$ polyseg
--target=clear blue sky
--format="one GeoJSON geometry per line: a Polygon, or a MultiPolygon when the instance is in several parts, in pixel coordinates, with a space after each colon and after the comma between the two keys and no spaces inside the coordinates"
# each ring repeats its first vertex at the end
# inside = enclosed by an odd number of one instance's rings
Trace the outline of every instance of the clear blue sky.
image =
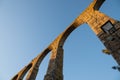
{"type": "MultiPolygon", "coordinates": [[[[21,69],[26,65],[54,40],[60,33],[66,29],[68,25],[70,25],[75,18],[93,1],[91,0],[1,0],[0,3],[0,80],[9,80],[21,69]]],[[[80,27],[73,32],[69,37],[66,42],[64,46],[64,80],[119,80],[120,78],[120,74],[118,71],[111,69],[112,66],[117,65],[113,58],[110,56],[106,55],[102,53],[102,49],[104,49],[103,45],[95,35],[92,30],[91,30],[87,24],[85,24],[80,27]]],[[[100,11],[118,20],[120,20],[120,0],[106,0],[102,7],[101,7],[100,11]]],[[[43,80],[43,78],[47,69],[48,62],[50,53],[44,60],[42,63],[36,80],[43,80]]]]}

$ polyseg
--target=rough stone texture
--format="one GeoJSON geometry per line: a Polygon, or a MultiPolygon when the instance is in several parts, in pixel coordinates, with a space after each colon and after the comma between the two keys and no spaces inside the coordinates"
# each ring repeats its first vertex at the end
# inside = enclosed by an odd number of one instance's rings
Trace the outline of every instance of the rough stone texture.
{"type": "Polygon", "coordinates": [[[111,54],[119,65],[120,65],[120,22],[115,20],[104,14],[98,11],[93,11],[92,13],[92,9],[90,14],[90,10],[86,10],[84,13],[88,16],[86,18],[83,13],[83,17],[82,17],[83,19],[91,28],[100,39],[108,50],[112,53],[111,54]],[[102,26],[106,23],[108,23],[106,22],[110,21],[116,30],[111,34],[106,33],[102,30],[102,26]]]}
{"type": "Polygon", "coordinates": [[[95,3],[91,3],[87,9],[86,7],[86,10],[82,12],[83,13],[79,16],[78,17],[75,21],[78,25],[80,21],[83,20],[83,22],[86,22],[94,32],[100,39],[108,50],[112,53],[111,54],[119,65],[120,65],[120,22],[113,19],[106,15],[102,13],[97,10],[95,10],[92,8],[94,4],[95,3]],[[106,23],[109,22],[107,21],[111,22],[111,23],[114,27],[116,29],[115,32],[114,32],[111,34],[106,33],[102,30],[102,26],[106,23]],[[114,39],[111,39],[112,38],[114,39]]]}
{"type": "Polygon", "coordinates": [[[120,66],[120,22],[116,21],[117,22],[112,25],[115,27],[116,31],[111,34],[108,34],[104,32],[101,32],[99,36],[99,33],[98,36],[103,43],[106,47],[111,53],[111,54],[120,66]]]}
{"type": "Polygon", "coordinates": [[[63,49],[61,47],[56,50],[53,50],[52,53],[49,64],[48,68],[47,73],[44,78],[44,80],[63,80],[63,49]]]}
{"type": "Polygon", "coordinates": [[[33,59],[29,64],[22,69],[11,80],[24,80],[25,76],[26,75],[26,79],[25,80],[35,80],[39,69],[40,64],[44,58],[47,55],[47,53],[49,53],[51,51],[47,48],[43,52],[33,59]],[[28,73],[27,73],[28,72],[28,73]],[[27,74],[27,75],[26,74],[27,74]]]}

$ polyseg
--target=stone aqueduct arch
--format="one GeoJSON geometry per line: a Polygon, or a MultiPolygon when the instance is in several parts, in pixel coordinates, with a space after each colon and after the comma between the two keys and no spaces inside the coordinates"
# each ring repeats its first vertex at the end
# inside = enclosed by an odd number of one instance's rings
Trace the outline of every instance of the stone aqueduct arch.
{"type": "Polygon", "coordinates": [[[100,7],[105,0],[95,0],[79,15],[69,27],[56,38],[53,42],[36,57],[26,66],[11,79],[14,80],[23,80],[23,79],[25,76],[27,74],[26,79],[27,80],[35,80],[39,69],[39,67],[42,61],[47,54],[51,51],[52,53],[49,63],[47,72],[44,78],[44,80],[63,80],[63,46],[65,41],[72,31],[74,31],[76,28],[85,23],[87,23],[95,33],[100,39],[109,51],[111,55],[112,55],[119,65],[120,65],[120,22],[113,19],[102,13],[98,11],[100,7]],[[114,26],[116,31],[112,30],[114,32],[113,34],[107,34],[101,27],[104,25],[108,23],[109,22],[114,26]],[[106,38],[107,36],[107,38],[111,37],[112,36],[112,39],[114,35],[114,40],[111,40],[107,41],[106,38]],[[115,46],[117,45],[119,47],[114,48],[111,47],[111,44],[114,47],[115,44],[115,46]],[[28,72],[28,75],[27,73],[28,72]]]}

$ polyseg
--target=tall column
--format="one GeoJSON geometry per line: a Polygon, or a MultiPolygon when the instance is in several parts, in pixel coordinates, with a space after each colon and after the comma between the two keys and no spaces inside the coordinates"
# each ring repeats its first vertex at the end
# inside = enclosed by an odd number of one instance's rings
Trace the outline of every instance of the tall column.
{"type": "Polygon", "coordinates": [[[50,60],[47,72],[44,78],[44,80],[63,80],[63,49],[64,48],[60,47],[59,48],[52,50],[52,54],[50,60]]]}
{"type": "Polygon", "coordinates": [[[91,16],[88,12],[85,14],[88,14],[88,18],[86,20],[84,17],[84,19],[91,28],[99,38],[101,41],[105,46],[110,53],[116,61],[118,64],[119,66],[120,64],[120,21],[117,21],[102,13],[98,11],[94,11],[92,15],[91,16]]]}
{"type": "Polygon", "coordinates": [[[103,43],[110,52],[111,54],[118,64],[119,66],[120,64],[120,22],[117,22],[113,24],[112,23],[113,27],[109,30],[107,31],[109,32],[104,32],[99,35],[98,36],[103,43]]]}

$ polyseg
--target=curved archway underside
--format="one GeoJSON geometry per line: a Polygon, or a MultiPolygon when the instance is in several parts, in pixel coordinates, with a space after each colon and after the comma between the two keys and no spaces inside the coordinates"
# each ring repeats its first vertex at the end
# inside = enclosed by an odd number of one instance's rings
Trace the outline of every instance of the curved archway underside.
{"type": "MultiPolygon", "coordinates": [[[[27,74],[26,80],[35,80],[39,69],[40,64],[46,55],[51,51],[52,53],[49,63],[47,72],[44,78],[44,80],[63,80],[63,57],[64,53],[63,46],[65,41],[72,31],[74,31],[76,28],[85,23],[87,23],[95,33],[100,39],[106,47],[108,52],[112,55],[119,65],[120,65],[120,22],[113,19],[102,13],[98,11],[100,7],[105,0],[95,0],[79,15],[67,29],[63,32],[42,52],[35,58],[26,66],[11,79],[14,80],[23,80],[23,79],[25,76],[27,74]],[[109,29],[108,25],[109,26],[111,26],[110,29],[112,29],[111,32],[111,33],[104,32],[106,31],[106,29],[109,29]],[[105,25],[105,28],[106,26],[108,27],[103,30],[105,25]],[[107,41],[106,38],[109,38],[107,41]],[[28,72],[28,74],[26,73],[28,72]]],[[[109,32],[109,30],[108,31],[109,32]]]]}

